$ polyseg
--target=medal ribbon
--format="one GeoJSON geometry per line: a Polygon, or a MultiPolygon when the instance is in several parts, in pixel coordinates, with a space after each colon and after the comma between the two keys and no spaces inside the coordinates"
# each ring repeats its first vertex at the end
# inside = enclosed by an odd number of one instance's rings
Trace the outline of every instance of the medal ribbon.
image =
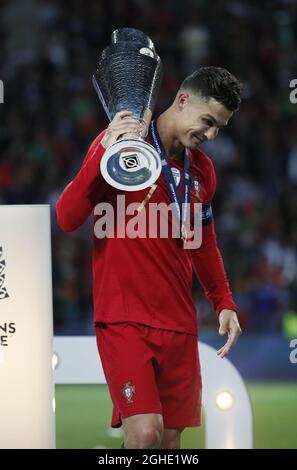
{"type": "Polygon", "coordinates": [[[172,202],[173,202],[177,219],[181,225],[181,236],[185,242],[186,236],[186,224],[190,203],[190,158],[187,148],[184,152],[184,181],[182,195],[182,202],[170,167],[169,160],[159,135],[155,122],[152,120],[150,127],[150,133],[155,147],[160,155],[162,167],[162,171],[172,202]]]}

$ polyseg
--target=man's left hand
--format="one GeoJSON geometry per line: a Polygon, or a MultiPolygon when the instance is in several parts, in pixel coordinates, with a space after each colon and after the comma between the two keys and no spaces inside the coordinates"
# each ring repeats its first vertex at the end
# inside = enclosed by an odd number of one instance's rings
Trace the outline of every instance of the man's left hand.
{"type": "Polygon", "coordinates": [[[232,310],[227,309],[223,309],[219,315],[219,321],[220,325],[219,330],[219,334],[222,335],[228,334],[228,339],[225,345],[217,351],[217,355],[223,358],[228,354],[230,350],[236,343],[238,339],[242,332],[240,327],[236,312],[232,310]]]}

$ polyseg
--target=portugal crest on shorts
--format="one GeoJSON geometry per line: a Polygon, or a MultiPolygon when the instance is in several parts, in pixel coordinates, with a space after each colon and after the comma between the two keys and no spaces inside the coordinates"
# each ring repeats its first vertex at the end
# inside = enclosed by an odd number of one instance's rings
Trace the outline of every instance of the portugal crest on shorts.
{"type": "Polygon", "coordinates": [[[135,394],[135,386],[129,382],[127,383],[125,383],[122,389],[122,394],[128,403],[133,403],[133,399],[132,399],[135,394]]]}

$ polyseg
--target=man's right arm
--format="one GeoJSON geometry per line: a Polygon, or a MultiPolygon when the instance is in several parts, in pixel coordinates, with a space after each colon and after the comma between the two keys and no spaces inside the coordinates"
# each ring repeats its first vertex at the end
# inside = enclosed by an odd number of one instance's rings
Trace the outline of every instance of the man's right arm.
{"type": "Polygon", "coordinates": [[[82,166],[79,172],[73,180],[67,185],[57,202],[56,207],[57,220],[61,229],[67,232],[71,232],[75,230],[83,224],[91,213],[96,204],[103,195],[107,189],[108,185],[100,173],[100,161],[106,149],[100,144],[105,132],[104,130],[92,143],[88,151],[82,166]],[[99,200],[95,201],[95,196],[99,200]]]}
{"type": "Polygon", "coordinates": [[[89,149],[81,169],[75,178],[67,186],[58,200],[56,205],[57,221],[62,230],[67,232],[71,232],[75,230],[83,224],[92,212],[94,207],[102,198],[109,186],[100,173],[100,162],[106,148],[113,144],[123,135],[127,133],[137,134],[141,134],[141,125],[139,121],[132,117],[132,113],[128,111],[122,111],[117,113],[109,125],[107,131],[104,131],[94,140],[89,149]]]}

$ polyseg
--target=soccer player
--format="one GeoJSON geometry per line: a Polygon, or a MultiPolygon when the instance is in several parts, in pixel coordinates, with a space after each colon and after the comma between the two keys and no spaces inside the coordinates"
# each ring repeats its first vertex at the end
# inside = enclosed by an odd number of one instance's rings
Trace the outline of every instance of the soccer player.
{"type": "MultiPolygon", "coordinates": [[[[157,118],[146,138],[153,146],[159,144],[167,158],[166,169],[157,180],[155,190],[143,209],[147,211],[151,203],[171,204],[176,195],[182,204],[186,180],[189,181],[190,208],[196,202],[202,203],[202,243],[198,249],[184,249],[183,241],[175,237],[161,238],[140,237],[132,239],[126,236],[98,238],[94,235],[93,255],[94,295],[94,321],[98,348],[113,404],[112,427],[124,425],[124,444],[126,448],[180,448],[181,431],[187,427],[199,426],[201,421],[201,379],[197,339],[198,334],[196,312],[192,297],[192,271],[194,270],[219,319],[219,334],[228,336],[227,342],[217,353],[222,359],[235,344],[241,331],[237,316],[237,311],[225,272],[222,258],[217,244],[211,205],[216,188],[215,170],[210,159],[199,147],[203,141],[214,139],[241,104],[241,86],[237,79],[225,69],[216,67],[205,67],[197,70],[183,81],[171,106],[157,118]],[[174,185],[170,185],[170,174],[175,176],[174,185]],[[186,171],[190,179],[184,178],[186,171]]],[[[143,126],[127,110],[116,114],[106,130],[99,134],[91,145],[78,174],[64,190],[57,203],[57,217],[60,227],[65,231],[70,232],[80,227],[93,212],[98,202],[107,201],[116,210],[117,194],[125,194],[125,206],[133,202],[141,205],[148,193],[148,189],[124,193],[108,185],[100,173],[100,161],[106,149],[123,135],[143,132],[143,126]]],[[[94,225],[99,220],[95,210],[94,225]]],[[[132,215],[126,215],[126,224],[132,215]]]]}

